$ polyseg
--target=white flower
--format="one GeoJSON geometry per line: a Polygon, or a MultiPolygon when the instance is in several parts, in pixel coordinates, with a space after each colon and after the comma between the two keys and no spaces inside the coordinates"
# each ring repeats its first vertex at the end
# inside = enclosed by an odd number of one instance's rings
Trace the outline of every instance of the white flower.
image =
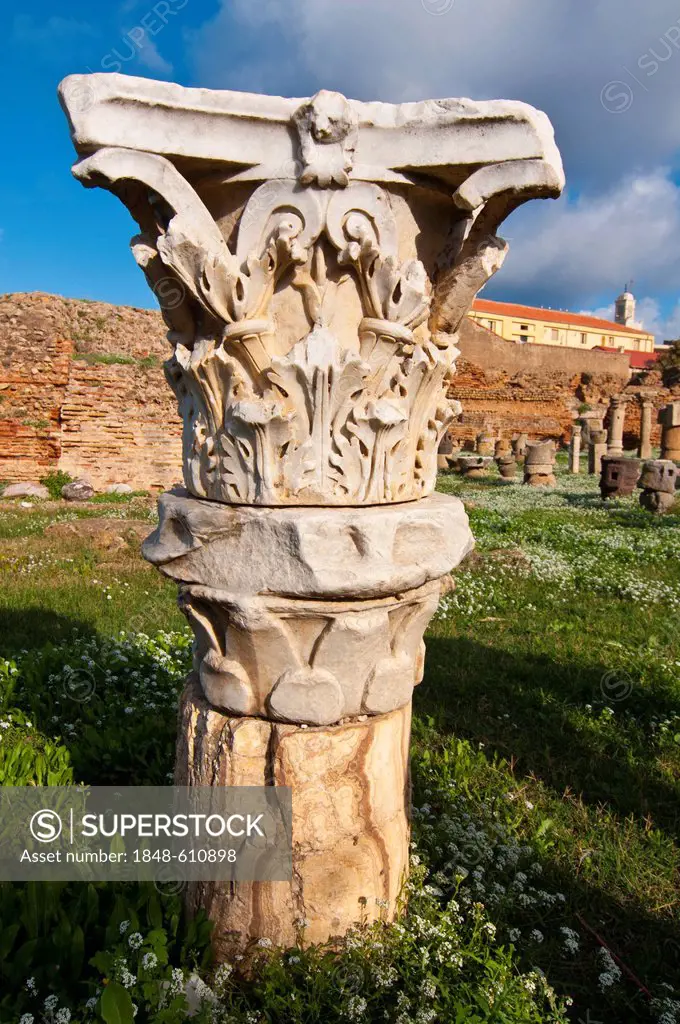
{"type": "Polygon", "coordinates": [[[19,1024],[34,1024],[34,1019],[33,1015],[27,1013],[23,1015],[20,1019],[19,1024]]]}
{"type": "Polygon", "coordinates": [[[543,942],[544,938],[543,934],[537,929],[533,929],[530,934],[530,939],[535,942],[539,944],[543,942]]]}
{"type": "Polygon", "coordinates": [[[561,927],[560,931],[564,938],[564,944],[565,948],[569,953],[574,954],[578,952],[580,945],[580,936],[577,932],[567,927],[561,927]]]}
{"type": "Polygon", "coordinates": [[[128,944],[132,950],[137,950],[142,946],[143,942],[143,938],[140,932],[135,932],[130,935],[128,939],[128,944]]]}
{"type": "Polygon", "coordinates": [[[56,1019],[57,1024],[69,1024],[71,1017],[71,1012],[67,1007],[62,1007],[57,1011],[55,1021],[56,1019]]]}
{"type": "Polygon", "coordinates": [[[597,955],[604,970],[600,974],[598,980],[599,987],[602,992],[612,986],[620,980],[622,976],[621,972],[608,950],[602,947],[598,951],[597,955]]]}
{"type": "Polygon", "coordinates": [[[131,973],[127,968],[123,968],[120,975],[120,981],[123,986],[127,989],[132,988],[136,981],[136,976],[131,973]]]}
{"type": "Polygon", "coordinates": [[[51,993],[44,1001],[44,1006],[45,1010],[49,1012],[54,1011],[57,1006],[59,1001],[57,996],[51,993]]]}
{"type": "Polygon", "coordinates": [[[119,927],[119,931],[121,935],[125,934],[130,925],[130,920],[125,920],[121,922],[119,927]]]}
{"type": "Polygon", "coordinates": [[[142,958],[142,966],[146,969],[153,969],[157,965],[158,961],[157,956],[152,952],[147,952],[142,958]]]}
{"type": "Polygon", "coordinates": [[[35,977],[30,977],[26,979],[25,986],[30,993],[35,994],[37,990],[36,989],[35,977]]]}
{"type": "Polygon", "coordinates": [[[258,940],[257,945],[263,948],[268,948],[272,947],[272,940],[268,938],[264,937],[258,940]]]}

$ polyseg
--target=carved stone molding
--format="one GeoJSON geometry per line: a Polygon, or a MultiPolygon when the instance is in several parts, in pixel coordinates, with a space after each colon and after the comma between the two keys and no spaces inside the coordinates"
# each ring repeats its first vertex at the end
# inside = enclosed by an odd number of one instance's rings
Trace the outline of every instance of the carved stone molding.
{"type": "Polygon", "coordinates": [[[232,714],[263,717],[318,726],[333,724],[350,717],[385,714],[410,702],[414,686],[421,682],[424,662],[423,633],[438,604],[443,586],[448,589],[448,576],[395,596],[369,600],[344,602],[256,596],[244,597],[206,586],[188,585],[180,587],[180,604],[196,635],[194,666],[209,703],[232,714]]]}
{"type": "Polygon", "coordinates": [[[159,500],[159,528],[142,544],[144,557],[177,583],[213,584],[218,580],[227,581],[231,593],[248,596],[273,594],[302,598],[328,598],[336,601],[389,596],[421,586],[450,572],[472,548],[474,542],[462,503],[451,495],[435,494],[419,502],[396,505],[346,509],[233,507],[197,500],[183,491],[165,493],[159,500]]]}

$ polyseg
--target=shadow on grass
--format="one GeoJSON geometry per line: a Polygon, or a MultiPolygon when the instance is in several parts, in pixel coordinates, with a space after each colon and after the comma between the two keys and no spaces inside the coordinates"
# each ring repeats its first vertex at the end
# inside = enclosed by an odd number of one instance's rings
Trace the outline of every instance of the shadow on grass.
{"type": "Polygon", "coordinates": [[[94,636],[96,632],[91,623],[41,607],[29,607],[20,609],[0,608],[0,656],[11,658],[21,651],[38,651],[48,643],[57,644],[69,639],[76,634],[83,636],[94,636]]]}
{"type": "MultiPolygon", "coordinates": [[[[677,787],[660,775],[646,744],[635,744],[634,729],[627,730],[614,722],[602,728],[578,729],[572,711],[595,699],[607,674],[606,666],[561,663],[546,657],[515,654],[461,637],[428,636],[425,680],[415,691],[414,708],[418,717],[431,716],[438,732],[482,744],[488,761],[496,754],[512,764],[517,780],[534,775],[559,798],[568,790],[594,809],[604,807],[621,819],[631,815],[639,821],[649,815],[656,826],[677,839],[680,834],[680,810],[677,787]]],[[[680,926],[667,905],[654,914],[642,895],[650,885],[648,864],[640,863],[640,879],[627,878],[637,858],[645,856],[643,845],[626,866],[617,864],[616,843],[588,851],[584,832],[583,841],[558,854],[547,850],[539,858],[543,867],[541,888],[566,894],[566,902],[544,921],[534,908],[519,910],[511,925],[521,928],[523,939],[517,950],[525,968],[541,967],[561,994],[573,996],[572,1021],[651,1021],[647,987],[655,998],[663,997],[662,982],[676,983],[680,973],[680,926]],[[527,944],[528,935],[536,927],[554,935],[563,924],[581,933],[581,948],[575,956],[556,950],[555,943],[527,944]],[[600,945],[598,935],[636,977],[625,974],[614,989],[600,990],[599,975],[604,968],[597,955],[600,945]],[[583,855],[601,858],[601,883],[589,882],[583,855]]],[[[636,716],[663,716],[678,709],[671,696],[650,685],[645,691],[639,686],[628,698],[636,716]]],[[[502,787],[491,800],[503,800],[502,787]]]]}
{"type": "Polygon", "coordinates": [[[493,647],[486,647],[467,638],[428,636],[427,644],[426,677],[415,693],[415,712],[433,716],[438,729],[484,744],[489,752],[514,760],[521,775],[534,774],[559,794],[568,790],[581,796],[586,803],[605,805],[621,816],[651,817],[655,824],[680,837],[680,805],[677,788],[659,775],[647,744],[618,721],[586,731],[573,722],[573,712],[587,704],[605,706],[607,688],[619,698],[619,706],[646,720],[654,716],[661,719],[678,712],[678,703],[670,694],[654,686],[636,687],[625,673],[612,673],[609,666],[560,663],[543,656],[521,656],[493,647]]]}

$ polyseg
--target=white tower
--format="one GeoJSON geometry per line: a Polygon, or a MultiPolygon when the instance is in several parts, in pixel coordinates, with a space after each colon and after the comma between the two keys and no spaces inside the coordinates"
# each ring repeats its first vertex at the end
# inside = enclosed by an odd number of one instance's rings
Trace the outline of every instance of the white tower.
{"type": "Polygon", "coordinates": [[[636,326],[635,322],[636,302],[634,296],[630,290],[631,284],[627,283],[623,293],[616,299],[615,306],[615,322],[624,326],[632,327],[636,326]]]}

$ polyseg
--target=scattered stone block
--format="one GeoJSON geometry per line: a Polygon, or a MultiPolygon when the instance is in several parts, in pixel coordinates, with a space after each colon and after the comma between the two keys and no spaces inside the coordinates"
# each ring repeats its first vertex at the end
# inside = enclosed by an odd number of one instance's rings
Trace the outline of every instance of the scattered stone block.
{"type": "Polygon", "coordinates": [[[524,464],[524,483],[530,486],[555,486],[556,480],[554,473],[555,451],[554,442],[550,441],[532,443],[527,449],[524,464]]]}
{"type": "Polygon", "coordinates": [[[64,499],[68,501],[85,501],[90,499],[94,496],[95,491],[91,484],[85,480],[76,480],[67,484],[62,487],[61,494],[64,499]]]}
{"type": "Polygon", "coordinates": [[[514,436],[511,441],[511,447],[517,462],[523,462],[526,455],[529,442],[527,433],[521,433],[514,436]]]}
{"type": "Polygon", "coordinates": [[[680,470],[674,462],[669,460],[650,460],[644,463],[637,486],[641,488],[640,505],[650,511],[661,514],[671,509],[676,499],[676,491],[680,478],[680,470]]]}
{"type": "Polygon", "coordinates": [[[516,476],[518,465],[514,455],[504,455],[495,459],[501,476],[506,479],[512,479],[516,476]]]}
{"type": "Polygon", "coordinates": [[[495,449],[496,439],[494,435],[487,432],[481,432],[476,439],[476,453],[481,456],[485,457],[494,455],[495,449]]]}
{"type": "Polygon", "coordinates": [[[473,479],[480,479],[488,476],[488,470],[493,460],[489,457],[472,455],[470,456],[460,456],[457,460],[456,464],[459,472],[463,477],[473,479]]]}
{"type": "Polygon", "coordinates": [[[607,455],[602,458],[602,464],[600,484],[600,490],[602,498],[609,498],[630,496],[635,490],[640,474],[640,460],[636,458],[629,458],[607,455]]]}
{"type": "Polygon", "coordinates": [[[2,498],[25,498],[48,499],[50,496],[48,488],[41,484],[30,482],[21,482],[7,485],[2,493],[2,498]]]}

